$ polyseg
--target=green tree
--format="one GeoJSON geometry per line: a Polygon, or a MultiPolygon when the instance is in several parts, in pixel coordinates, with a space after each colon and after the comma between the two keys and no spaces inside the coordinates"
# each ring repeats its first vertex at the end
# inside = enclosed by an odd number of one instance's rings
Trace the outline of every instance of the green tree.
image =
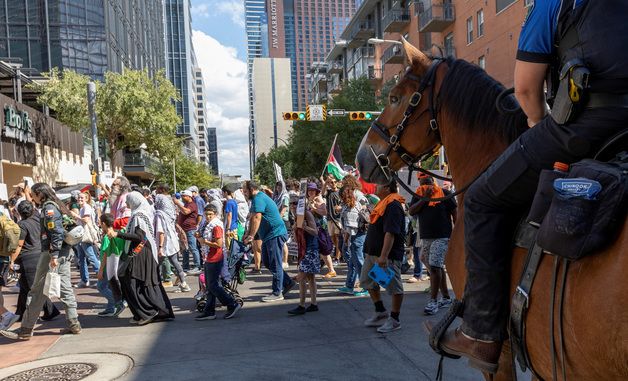
{"type": "MultiPolygon", "coordinates": [[[[177,114],[173,101],[181,99],[178,92],[165,76],[163,71],[156,73],[152,79],[145,70],[126,70],[122,73],[106,72],[104,82],[96,81],[96,96],[95,109],[97,117],[98,137],[106,141],[108,149],[107,153],[114,166],[120,166],[115,161],[117,152],[125,147],[134,150],[145,144],[148,153],[158,157],[174,157],[176,151],[180,149],[182,143],[175,135],[176,126],[181,123],[181,119],[177,114]]],[[[57,119],[75,131],[85,131],[89,126],[89,120],[86,88],[89,77],[68,70],[61,72],[54,68],[50,73],[44,74],[49,80],[32,86],[39,93],[38,102],[43,105],[47,105],[55,112],[57,119]]]]}
{"type": "Polygon", "coordinates": [[[176,188],[178,191],[186,189],[194,184],[200,188],[207,188],[219,186],[219,179],[214,175],[209,167],[205,164],[189,158],[179,152],[174,160],[163,160],[150,169],[155,175],[157,180],[167,184],[174,190],[174,186],[173,169],[176,174],[176,188]]]}
{"type": "MultiPolygon", "coordinates": [[[[289,138],[289,163],[299,172],[290,173],[295,177],[320,176],[325,164],[335,135],[338,134],[337,144],[341,147],[344,164],[354,165],[356,153],[361,141],[371,122],[367,121],[351,121],[346,117],[328,117],[325,122],[295,122],[289,138]]],[[[345,89],[328,104],[328,109],[341,109],[357,111],[375,111],[380,110],[373,88],[368,79],[360,78],[349,82],[345,89]]]]}
{"type": "Polygon", "coordinates": [[[256,180],[261,184],[269,186],[273,188],[276,181],[275,172],[273,163],[276,163],[282,167],[282,172],[284,179],[292,177],[294,165],[290,159],[290,147],[282,145],[271,149],[268,154],[264,153],[257,158],[254,170],[256,180]]]}
{"type": "Polygon", "coordinates": [[[396,86],[397,82],[396,78],[392,78],[385,83],[384,83],[381,90],[380,95],[378,98],[378,102],[382,108],[384,107],[388,104],[388,100],[389,96],[391,90],[396,86]]]}

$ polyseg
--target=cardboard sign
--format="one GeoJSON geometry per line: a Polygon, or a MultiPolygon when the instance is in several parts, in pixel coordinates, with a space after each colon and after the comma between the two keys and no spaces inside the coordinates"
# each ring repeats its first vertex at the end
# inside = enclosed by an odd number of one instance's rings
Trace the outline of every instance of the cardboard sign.
{"type": "Polygon", "coordinates": [[[23,179],[24,182],[27,186],[32,187],[35,182],[34,181],[31,177],[24,176],[23,179]]]}
{"type": "Polygon", "coordinates": [[[0,183],[0,200],[4,201],[8,201],[8,192],[7,185],[3,183],[0,183]]]}
{"type": "Polygon", "coordinates": [[[284,181],[281,168],[277,163],[273,162],[274,166],[276,181],[277,182],[282,182],[284,181]]]}
{"type": "Polygon", "coordinates": [[[297,206],[296,215],[297,213],[296,220],[296,224],[298,228],[302,228],[304,221],[305,208],[307,191],[307,179],[300,179],[300,197],[297,206]]]}

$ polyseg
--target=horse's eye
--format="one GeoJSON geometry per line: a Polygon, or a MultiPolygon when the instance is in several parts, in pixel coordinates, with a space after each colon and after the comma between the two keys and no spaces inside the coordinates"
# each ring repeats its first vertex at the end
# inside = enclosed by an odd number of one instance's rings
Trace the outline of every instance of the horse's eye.
{"type": "Polygon", "coordinates": [[[389,98],[389,102],[392,104],[398,103],[399,102],[399,98],[397,96],[391,95],[389,98]]]}

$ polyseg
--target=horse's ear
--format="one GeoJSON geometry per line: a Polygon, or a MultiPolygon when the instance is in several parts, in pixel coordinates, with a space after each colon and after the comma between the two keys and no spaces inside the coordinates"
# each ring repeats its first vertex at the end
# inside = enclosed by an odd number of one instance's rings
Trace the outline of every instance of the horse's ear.
{"type": "Polygon", "coordinates": [[[423,71],[428,67],[431,63],[430,59],[422,52],[414,46],[403,37],[401,37],[403,46],[405,51],[407,62],[413,69],[423,71]]]}

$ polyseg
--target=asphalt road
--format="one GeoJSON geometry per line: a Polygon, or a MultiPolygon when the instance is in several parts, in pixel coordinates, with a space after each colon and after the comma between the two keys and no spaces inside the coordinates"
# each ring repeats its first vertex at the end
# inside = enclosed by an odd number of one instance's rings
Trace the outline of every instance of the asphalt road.
{"type": "MultiPolygon", "coordinates": [[[[218,320],[195,322],[193,293],[169,293],[176,312],[176,320],[169,322],[162,322],[140,327],[127,323],[130,316],[128,310],[117,319],[95,317],[101,302],[95,289],[80,290],[79,304],[90,307],[84,311],[81,320],[84,327],[83,334],[76,336],[65,335],[45,352],[42,357],[79,353],[110,352],[126,354],[134,360],[134,367],[121,379],[130,381],[171,379],[182,380],[230,379],[247,380],[431,380],[435,378],[439,357],[430,350],[422,324],[426,317],[421,313],[428,296],[422,292],[428,283],[405,284],[407,291],[401,314],[402,329],[388,334],[378,334],[374,328],[364,328],[363,322],[374,310],[368,297],[354,297],[341,295],[334,290],[343,284],[345,267],[341,265],[338,277],[333,281],[319,280],[319,311],[295,317],[286,313],[297,304],[298,292],[293,291],[288,299],[278,303],[269,304],[260,302],[261,297],[267,294],[270,288],[270,277],[268,273],[249,276],[245,284],[240,286],[240,292],[245,298],[245,305],[236,318],[229,320],[221,319],[224,309],[218,310],[218,320]]],[[[481,380],[480,372],[467,367],[464,361],[445,360],[444,379],[450,381],[481,380]]],[[[196,288],[198,283],[196,277],[189,277],[189,283],[196,288]]],[[[390,306],[390,298],[385,296],[385,305],[390,306]]]]}

